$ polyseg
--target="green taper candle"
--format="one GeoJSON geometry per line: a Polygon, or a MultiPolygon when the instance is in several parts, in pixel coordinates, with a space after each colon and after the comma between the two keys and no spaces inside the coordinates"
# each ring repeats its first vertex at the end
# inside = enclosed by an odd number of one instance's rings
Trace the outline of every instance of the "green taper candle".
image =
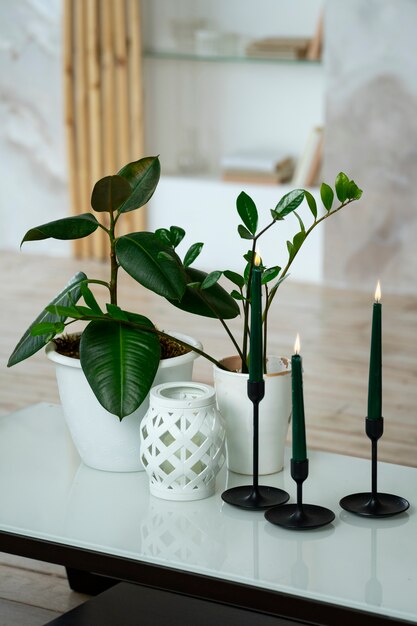
{"type": "Polygon", "coordinates": [[[261,261],[259,255],[255,254],[255,263],[252,270],[251,287],[251,292],[250,296],[251,304],[250,343],[249,368],[249,382],[260,382],[263,378],[263,369],[262,330],[262,296],[261,285],[262,271],[259,266],[261,261]]]}
{"type": "Polygon", "coordinates": [[[378,419],[382,418],[382,354],[381,335],[382,321],[381,317],[382,310],[382,306],[380,301],[381,295],[380,283],[378,282],[375,294],[375,301],[373,305],[372,327],[371,342],[369,372],[368,399],[368,412],[367,417],[370,419],[378,419]]]}
{"type": "Polygon", "coordinates": [[[295,461],[303,461],[307,459],[305,421],[303,393],[302,360],[299,353],[300,345],[299,336],[297,335],[295,346],[295,353],[292,357],[291,363],[292,373],[292,459],[295,461]]]}

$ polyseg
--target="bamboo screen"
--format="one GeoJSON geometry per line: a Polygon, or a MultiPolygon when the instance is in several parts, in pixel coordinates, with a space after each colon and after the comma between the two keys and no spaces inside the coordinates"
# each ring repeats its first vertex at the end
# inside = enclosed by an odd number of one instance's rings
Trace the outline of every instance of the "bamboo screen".
{"type": "MultiPolygon", "coordinates": [[[[72,215],[84,213],[90,210],[91,192],[95,182],[101,177],[116,173],[122,166],[143,156],[143,115],[140,25],[140,0],[64,0],[64,65],[65,87],[65,121],[67,136],[69,179],[72,215]]],[[[79,257],[101,259],[107,257],[107,235],[99,228],[92,236],[74,241],[74,254],[79,257]]],[[[145,223],[145,213],[144,208],[125,214],[122,221],[127,231],[143,230],[145,223]]],[[[96,219],[105,220],[109,216],[97,212],[96,219]]]]}

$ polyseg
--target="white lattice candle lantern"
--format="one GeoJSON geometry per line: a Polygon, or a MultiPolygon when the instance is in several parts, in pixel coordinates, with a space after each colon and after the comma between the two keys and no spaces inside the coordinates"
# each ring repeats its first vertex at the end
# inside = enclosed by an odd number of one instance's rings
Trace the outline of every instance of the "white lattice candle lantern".
{"type": "Polygon", "coordinates": [[[205,498],[213,494],[215,490],[215,479],[225,460],[225,429],[222,418],[216,407],[214,388],[201,383],[185,382],[174,382],[157,385],[150,391],[150,406],[141,424],[141,458],[150,481],[150,491],[152,495],[169,500],[195,500],[205,498]]]}

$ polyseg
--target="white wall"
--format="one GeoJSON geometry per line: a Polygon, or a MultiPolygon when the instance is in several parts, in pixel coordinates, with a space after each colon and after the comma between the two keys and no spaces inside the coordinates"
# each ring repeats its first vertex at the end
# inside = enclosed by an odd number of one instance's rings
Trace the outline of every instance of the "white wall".
{"type": "MultiPolygon", "coordinates": [[[[241,222],[236,209],[236,198],[243,189],[241,185],[210,180],[205,181],[185,179],[178,177],[163,177],[148,207],[148,218],[150,230],[177,225],[183,227],[187,234],[178,251],[182,257],[190,245],[196,242],[204,242],[204,248],[195,266],[210,271],[214,269],[223,270],[227,269],[242,272],[245,265],[242,255],[250,248],[251,242],[240,239],[236,227],[241,222]]],[[[320,283],[323,275],[323,228],[319,225],[309,237],[293,264],[290,274],[292,279],[320,283]]],[[[299,229],[295,216],[288,216],[285,220],[277,223],[259,240],[261,255],[266,266],[278,265],[284,268],[287,258],[286,240],[291,239],[299,229]]],[[[258,208],[260,226],[266,226],[271,220],[270,209],[275,207],[281,197],[292,188],[285,186],[273,186],[245,185],[243,190],[251,196],[258,208]]],[[[298,211],[307,227],[312,223],[312,217],[305,201],[298,211]]]]}
{"type": "MultiPolygon", "coordinates": [[[[0,164],[1,172],[0,195],[0,248],[17,250],[24,233],[31,227],[65,216],[69,208],[64,136],[61,51],[61,0],[19,0],[15,2],[0,2],[0,115],[2,122],[0,126],[0,164]]],[[[26,250],[34,253],[69,254],[70,248],[68,242],[49,241],[25,244],[26,250]]]]}

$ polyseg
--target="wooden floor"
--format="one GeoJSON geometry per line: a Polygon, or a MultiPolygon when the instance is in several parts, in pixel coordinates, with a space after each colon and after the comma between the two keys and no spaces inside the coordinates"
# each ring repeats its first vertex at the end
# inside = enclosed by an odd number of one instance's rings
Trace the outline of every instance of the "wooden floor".
{"type": "MultiPolygon", "coordinates": [[[[369,457],[369,443],[364,434],[364,417],[366,413],[369,346],[373,294],[292,283],[288,280],[281,288],[270,317],[270,354],[291,355],[296,333],[300,332],[304,369],[304,382],[308,443],[310,447],[349,455],[369,457]]],[[[91,278],[106,278],[106,268],[97,263],[2,252],[0,281],[2,298],[0,313],[0,416],[38,401],[58,402],[53,368],[41,353],[10,369],[6,368],[7,359],[24,330],[74,273],[81,269],[91,278]]],[[[383,313],[384,399],[385,433],[379,447],[381,460],[417,467],[417,297],[383,294],[383,313]]],[[[68,591],[63,569],[0,555],[0,625],[41,624],[86,598],[68,591]]],[[[218,322],[183,313],[163,300],[140,288],[128,276],[121,280],[120,303],[123,307],[149,316],[161,329],[182,331],[201,340],[207,352],[218,358],[233,353],[233,347],[218,322]]],[[[212,365],[200,358],[196,361],[194,379],[212,383],[212,365]]],[[[238,334],[240,325],[237,319],[229,325],[238,334]]]]}

